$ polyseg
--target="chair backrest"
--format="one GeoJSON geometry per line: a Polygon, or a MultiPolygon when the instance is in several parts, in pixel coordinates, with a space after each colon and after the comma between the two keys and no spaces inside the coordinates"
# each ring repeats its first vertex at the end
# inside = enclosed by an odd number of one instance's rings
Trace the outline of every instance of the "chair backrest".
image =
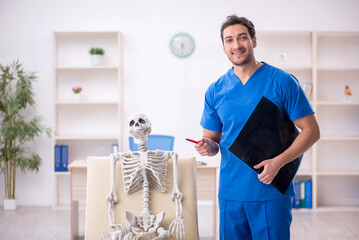
{"type": "MultiPolygon", "coordinates": [[[[106,197],[110,190],[110,162],[109,157],[89,157],[87,161],[87,189],[86,212],[85,235],[85,240],[98,240],[104,231],[110,232],[114,230],[109,227],[109,217],[108,204],[106,197]]],[[[191,240],[199,240],[198,230],[197,207],[196,172],[196,159],[194,158],[178,159],[179,187],[184,196],[182,203],[185,229],[186,233],[186,239],[191,240]]],[[[115,189],[118,197],[118,203],[115,207],[116,217],[116,222],[128,227],[124,212],[128,211],[133,213],[138,216],[142,209],[142,193],[141,189],[132,194],[125,193],[123,184],[121,164],[117,161],[116,168],[115,189]]],[[[175,218],[175,202],[171,199],[171,195],[173,188],[173,164],[171,159],[168,163],[167,180],[167,192],[161,193],[151,189],[150,192],[151,203],[150,207],[153,215],[155,215],[163,211],[167,212],[162,222],[162,227],[168,229],[170,224],[175,218]]]]}
{"type": "MultiPolygon", "coordinates": [[[[147,149],[150,150],[158,150],[173,151],[174,140],[174,136],[162,135],[149,135],[148,138],[147,145],[147,149]]],[[[138,147],[137,144],[134,143],[134,141],[133,137],[129,137],[129,147],[131,151],[138,151],[138,147]]]]}

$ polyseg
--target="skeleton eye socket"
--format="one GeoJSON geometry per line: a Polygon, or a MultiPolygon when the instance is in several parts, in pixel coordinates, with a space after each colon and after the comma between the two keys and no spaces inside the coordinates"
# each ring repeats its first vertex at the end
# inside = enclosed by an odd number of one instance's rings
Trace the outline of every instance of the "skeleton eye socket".
{"type": "Polygon", "coordinates": [[[132,127],[134,125],[135,121],[133,120],[132,119],[129,125],[132,127]]]}
{"type": "Polygon", "coordinates": [[[142,124],[146,123],[145,122],[145,120],[141,118],[140,117],[139,122],[142,124]]]}

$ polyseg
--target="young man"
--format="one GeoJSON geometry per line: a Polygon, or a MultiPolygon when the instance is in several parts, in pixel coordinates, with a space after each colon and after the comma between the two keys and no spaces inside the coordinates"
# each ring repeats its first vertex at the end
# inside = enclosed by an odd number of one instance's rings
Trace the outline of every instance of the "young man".
{"type": "Polygon", "coordinates": [[[294,194],[293,182],[284,195],[270,184],[280,169],[286,164],[301,155],[313,145],[320,138],[320,131],[312,109],[297,80],[291,75],[264,62],[257,62],[254,55],[254,49],[257,45],[254,24],[246,18],[233,15],[228,17],[221,27],[221,36],[224,52],[232,63],[233,67],[209,87],[205,95],[205,103],[201,121],[203,129],[203,139],[194,147],[203,156],[214,156],[221,150],[220,180],[219,184],[220,240],[237,239],[250,239],[267,240],[290,239],[290,226],[292,219],[292,198],[294,194]],[[245,123],[263,96],[273,102],[281,109],[282,113],[287,115],[301,131],[290,147],[282,153],[272,159],[266,159],[254,168],[265,168],[259,175],[235,156],[228,149],[237,137],[245,123]]]}

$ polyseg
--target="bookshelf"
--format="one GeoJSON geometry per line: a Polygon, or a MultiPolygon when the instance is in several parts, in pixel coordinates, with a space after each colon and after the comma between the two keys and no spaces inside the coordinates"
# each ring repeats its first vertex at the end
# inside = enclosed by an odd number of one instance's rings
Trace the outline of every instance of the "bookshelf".
{"type": "Polygon", "coordinates": [[[312,180],[312,197],[313,209],[319,210],[344,209],[354,209],[359,210],[359,126],[358,122],[359,114],[359,32],[321,32],[307,31],[295,32],[285,31],[281,32],[265,31],[257,33],[256,59],[263,61],[283,69],[297,77],[300,83],[312,83],[312,92],[309,97],[317,118],[321,131],[321,139],[305,154],[296,178],[299,181],[312,180]],[[345,85],[349,85],[353,93],[350,102],[342,101],[345,97],[344,92],[345,85]]]}
{"type": "MultiPolygon", "coordinates": [[[[122,63],[121,32],[53,32],[53,39],[53,110],[53,135],[52,146],[59,145],[68,145],[69,150],[68,157],[68,164],[75,160],[86,160],[88,156],[102,156],[111,154],[111,144],[118,144],[121,150],[122,130],[122,78],[121,69],[122,63]],[[93,66],[89,52],[91,47],[100,47],[106,50],[100,65],[93,66]],[[74,99],[72,90],[73,86],[81,86],[83,89],[79,100],[74,99]]],[[[53,208],[68,208],[70,204],[70,172],[58,172],[54,170],[54,191],[53,208]]],[[[53,153],[53,164],[55,159],[53,153]]]]}

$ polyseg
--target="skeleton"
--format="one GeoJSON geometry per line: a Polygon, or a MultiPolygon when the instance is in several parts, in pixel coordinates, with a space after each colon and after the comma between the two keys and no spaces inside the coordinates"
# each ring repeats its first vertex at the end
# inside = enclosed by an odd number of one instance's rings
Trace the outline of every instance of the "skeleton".
{"type": "Polygon", "coordinates": [[[110,227],[116,230],[109,233],[105,232],[99,239],[120,240],[136,240],[141,238],[157,240],[172,239],[185,239],[185,235],[184,220],[182,212],[182,203],[183,195],[179,189],[178,182],[177,153],[170,151],[160,151],[162,150],[148,151],[146,142],[151,131],[151,123],[147,117],[143,114],[134,114],[129,117],[130,134],[133,136],[135,144],[138,144],[139,151],[132,151],[124,153],[110,154],[110,192],[106,198],[109,204],[109,217],[110,227]],[[116,218],[114,208],[119,200],[115,191],[115,167],[118,160],[122,166],[124,186],[126,193],[130,194],[135,192],[142,188],[142,195],[143,203],[140,215],[136,215],[126,210],[125,214],[128,227],[120,224],[116,224],[116,218]],[[176,217],[170,225],[167,231],[161,225],[165,212],[158,213],[157,215],[153,215],[150,208],[150,187],[159,192],[166,192],[167,166],[168,159],[173,159],[173,172],[174,182],[173,191],[170,198],[176,202],[176,217]]]}

